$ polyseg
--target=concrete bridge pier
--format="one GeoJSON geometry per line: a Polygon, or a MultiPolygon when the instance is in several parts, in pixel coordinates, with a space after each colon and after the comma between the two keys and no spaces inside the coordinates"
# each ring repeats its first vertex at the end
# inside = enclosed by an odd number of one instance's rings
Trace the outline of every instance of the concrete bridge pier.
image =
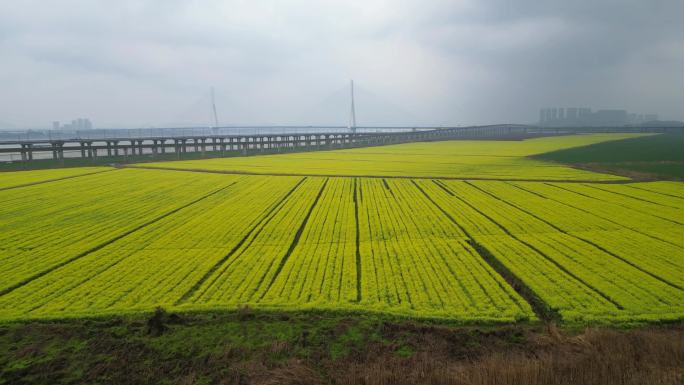
{"type": "Polygon", "coordinates": [[[62,166],[64,165],[64,155],[63,142],[58,142],[57,145],[57,152],[59,161],[62,166]]]}
{"type": "Polygon", "coordinates": [[[22,144],[21,147],[21,152],[22,162],[34,160],[33,159],[33,155],[32,144],[22,144]]]}
{"type": "Polygon", "coordinates": [[[174,150],[177,159],[180,159],[181,148],[181,144],[179,139],[173,139],[174,143],[174,150]]]}

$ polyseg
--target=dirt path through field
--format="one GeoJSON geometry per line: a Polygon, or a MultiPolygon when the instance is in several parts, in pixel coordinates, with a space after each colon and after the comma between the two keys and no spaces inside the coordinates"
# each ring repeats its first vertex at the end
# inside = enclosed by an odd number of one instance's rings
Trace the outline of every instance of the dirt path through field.
{"type": "Polygon", "coordinates": [[[158,167],[152,166],[130,165],[118,165],[115,167],[124,168],[132,168],[189,172],[238,175],[277,176],[294,176],[329,177],[352,178],[370,178],[393,179],[420,179],[463,180],[501,181],[524,182],[546,182],[569,183],[586,183],[609,184],[626,184],[640,182],[640,180],[631,179],[619,180],[605,180],[565,179],[540,179],[518,178],[498,178],[476,177],[425,176],[380,175],[321,174],[315,173],[262,173],[250,171],[230,170],[213,170],[182,168],[158,167]]]}

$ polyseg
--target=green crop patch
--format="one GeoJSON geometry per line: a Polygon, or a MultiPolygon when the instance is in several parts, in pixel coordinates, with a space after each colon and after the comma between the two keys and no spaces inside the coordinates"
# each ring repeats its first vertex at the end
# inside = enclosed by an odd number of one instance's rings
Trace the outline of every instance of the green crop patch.
{"type": "Polygon", "coordinates": [[[604,172],[618,173],[628,175],[644,176],[653,178],[676,179],[680,180],[684,179],[684,129],[682,133],[651,135],[614,141],[602,142],[580,147],[556,150],[535,156],[535,159],[575,165],[604,172]]]}

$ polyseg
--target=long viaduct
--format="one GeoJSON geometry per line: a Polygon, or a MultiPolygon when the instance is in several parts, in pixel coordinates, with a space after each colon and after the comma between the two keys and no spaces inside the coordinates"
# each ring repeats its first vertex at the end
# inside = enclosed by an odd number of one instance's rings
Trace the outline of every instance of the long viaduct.
{"type": "Polygon", "coordinates": [[[353,132],[342,129],[321,128],[319,132],[310,128],[302,128],[301,132],[277,133],[277,128],[262,127],[266,133],[232,134],[226,127],[221,134],[216,130],[203,130],[199,133],[160,135],[154,132],[132,136],[127,130],[128,135],[93,136],[73,135],[57,139],[47,138],[8,140],[0,140],[0,154],[14,154],[17,161],[30,162],[36,159],[36,154],[42,154],[41,159],[63,160],[67,152],[69,156],[95,160],[100,157],[119,158],[124,161],[130,156],[145,155],[153,158],[163,154],[167,159],[171,153],[177,159],[183,159],[187,153],[196,153],[194,157],[204,157],[209,151],[212,156],[231,156],[298,151],[309,151],[372,146],[421,141],[480,139],[521,139],[530,137],[579,133],[608,132],[683,132],[682,127],[567,127],[563,128],[508,124],[462,127],[359,127],[353,132]]]}

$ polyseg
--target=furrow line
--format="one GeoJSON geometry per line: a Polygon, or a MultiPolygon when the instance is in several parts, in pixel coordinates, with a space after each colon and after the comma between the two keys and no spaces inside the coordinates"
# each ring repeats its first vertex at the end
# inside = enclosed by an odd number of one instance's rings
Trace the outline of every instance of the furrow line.
{"type": "Polygon", "coordinates": [[[612,191],[597,187],[598,186],[593,186],[590,184],[584,184],[584,186],[595,189],[605,192],[637,200],[653,204],[664,207],[678,209],[678,207],[675,207],[656,202],[648,200],[643,198],[632,196],[628,194],[612,191]]]}
{"type": "MultiPolygon", "coordinates": [[[[263,292],[259,299],[261,300],[264,297],[278,277],[297,245],[313,211],[317,205],[327,184],[330,179],[326,179],[322,185],[307,213],[299,227],[292,241],[285,254],[281,259],[278,266],[267,287],[263,292]]],[[[261,286],[262,282],[258,283],[257,287],[261,286]]]]}
{"type": "MultiPolygon", "coordinates": [[[[504,226],[485,213],[480,210],[465,200],[455,195],[447,187],[436,181],[432,181],[444,190],[450,192],[456,198],[480,214],[502,230],[509,236],[528,247],[556,267],[561,271],[581,284],[597,294],[620,310],[624,310],[623,306],[575,274],[570,271],[564,266],[546,254],[530,243],[520,238],[511,232],[504,226]]],[[[515,280],[516,284],[522,285],[523,288],[534,294],[533,298],[537,298],[543,305],[543,309],[552,312],[552,309],[538,296],[527,285],[492,254],[490,253],[493,259],[497,259],[495,263],[499,263],[503,266],[504,272],[508,271],[515,280]]],[[[544,315],[550,316],[550,320],[559,317],[554,313],[544,315]]],[[[534,306],[532,302],[529,303],[534,306]]],[[[494,198],[501,200],[497,197],[494,198]]],[[[525,298],[529,300],[526,296],[525,298]]]]}
{"type": "Polygon", "coordinates": [[[501,199],[492,194],[473,185],[467,182],[466,183],[482,192],[494,197],[516,209],[527,214],[552,227],[561,233],[569,236],[583,242],[596,248],[632,267],[642,272],[667,285],[680,290],[684,290],[680,286],[673,283],[648,271],[626,259],[598,245],[597,244],[582,237],[569,233],[563,229],[541,217],[522,208],[517,205],[501,199]]]}
{"type": "Polygon", "coordinates": [[[632,185],[627,185],[628,187],[642,191],[670,197],[679,199],[684,200],[684,197],[679,196],[671,194],[669,194],[657,191],[651,190],[636,186],[632,185]]]}
{"type": "MultiPolygon", "coordinates": [[[[679,225],[683,225],[682,223],[666,218],[661,217],[657,215],[632,208],[633,207],[624,206],[618,203],[616,203],[620,206],[628,208],[630,210],[634,211],[663,220],[669,222],[679,225]]],[[[579,192],[568,189],[549,183],[545,183],[546,185],[554,187],[575,194],[590,198],[596,200],[600,202],[605,202],[605,201],[595,197],[579,192]]]]}
{"type": "Polygon", "coordinates": [[[219,189],[218,189],[184,205],[172,210],[153,219],[125,232],[75,256],[59,263],[45,270],[27,278],[11,286],[0,291],[0,296],[3,296],[39,278],[48,274],[73,262],[97,251],[121,239],[176,213],[226,189],[238,182],[234,182],[224,187],[219,189]]]}
{"type": "Polygon", "coordinates": [[[684,250],[684,246],[654,236],[650,234],[644,233],[636,228],[628,227],[623,224],[617,222],[605,217],[598,215],[591,211],[575,206],[559,200],[530,191],[523,187],[508,183],[511,186],[519,189],[539,196],[545,199],[548,199],[558,203],[577,210],[601,219],[619,226],[623,227],[647,237],[666,243],[684,250]]]}
{"type": "Polygon", "coordinates": [[[68,176],[57,178],[39,181],[18,185],[14,186],[4,187],[0,188],[0,191],[8,190],[26,187],[43,184],[53,182],[70,179],[86,176],[89,176],[102,173],[116,171],[116,169],[107,169],[109,170],[104,170],[93,172],[75,175],[68,176]]]}
{"type": "MultiPolygon", "coordinates": [[[[242,245],[246,242],[257,229],[261,229],[266,220],[271,218],[272,214],[280,208],[288,198],[307,178],[303,178],[291,189],[256,223],[234,247],[223,257],[218,261],[189,289],[173,305],[178,305],[190,299],[209,278],[240,249],[242,245]]],[[[214,284],[218,276],[210,284],[205,291],[214,284]]]]}
{"type": "Polygon", "coordinates": [[[359,212],[359,208],[357,192],[360,190],[360,186],[357,186],[358,178],[355,178],[353,187],[354,189],[353,198],[354,204],[355,226],[356,231],[355,238],[355,247],[356,269],[356,283],[357,295],[356,302],[361,302],[362,298],[361,285],[362,273],[361,264],[360,241],[360,233],[359,212]]]}
{"type": "MultiPolygon", "coordinates": [[[[542,320],[551,321],[559,318],[543,300],[528,286],[518,277],[492,254],[486,247],[477,242],[467,230],[460,224],[442,207],[414,181],[412,181],[418,190],[438,209],[468,237],[467,241],[486,263],[498,274],[530,305],[537,316],[542,320]]],[[[435,184],[444,190],[449,194],[459,199],[452,192],[445,189],[433,180],[435,184]]]]}

